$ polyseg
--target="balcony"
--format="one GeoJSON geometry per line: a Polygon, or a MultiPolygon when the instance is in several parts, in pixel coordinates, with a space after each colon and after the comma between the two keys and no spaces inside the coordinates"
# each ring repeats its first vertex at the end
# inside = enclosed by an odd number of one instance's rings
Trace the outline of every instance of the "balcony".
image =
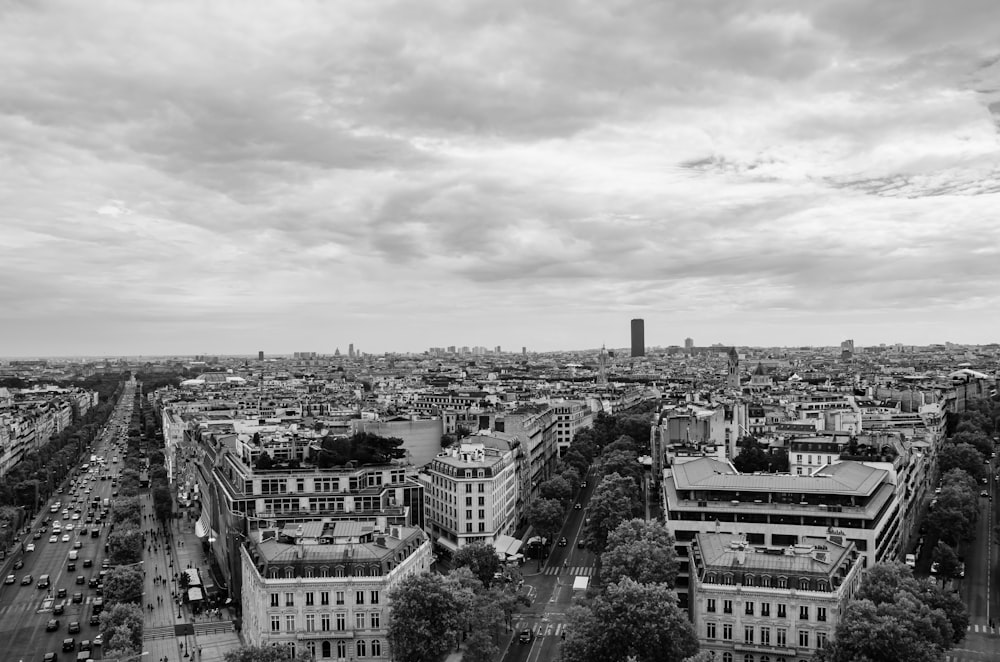
{"type": "Polygon", "coordinates": [[[800,655],[796,648],[749,643],[734,643],[734,650],[740,652],[762,654],[766,654],[774,656],[787,657],[794,657],[800,655]]]}

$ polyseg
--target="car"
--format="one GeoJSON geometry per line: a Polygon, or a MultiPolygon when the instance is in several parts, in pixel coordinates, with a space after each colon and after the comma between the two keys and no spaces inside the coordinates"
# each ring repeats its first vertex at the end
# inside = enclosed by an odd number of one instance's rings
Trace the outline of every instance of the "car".
{"type": "Polygon", "coordinates": [[[65,610],[65,603],[59,603],[53,607],[53,615],[62,615],[65,610]]]}
{"type": "Polygon", "coordinates": [[[49,539],[49,543],[53,543],[58,542],[59,537],[56,535],[51,535],[49,539]]]}
{"type": "Polygon", "coordinates": [[[62,542],[69,542],[70,540],[70,535],[68,534],[63,534],[62,538],[62,542]]]}
{"type": "Polygon", "coordinates": [[[567,546],[567,541],[566,537],[561,537],[558,542],[558,546],[563,547],[567,546]]]}
{"type": "Polygon", "coordinates": [[[13,584],[16,582],[16,578],[14,574],[10,574],[5,577],[4,584],[7,585],[13,584]]]}
{"type": "Polygon", "coordinates": [[[48,619],[46,626],[46,631],[48,632],[57,631],[60,626],[59,619],[48,619]]]}
{"type": "Polygon", "coordinates": [[[76,563],[71,561],[67,563],[67,571],[71,572],[76,570],[76,563]]]}
{"type": "Polygon", "coordinates": [[[101,564],[101,568],[102,570],[106,570],[110,569],[110,564],[109,560],[105,559],[103,559],[101,564]]]}
{"type": "Polygon", "coordinates": [[[73,637],[63,639],[62,648],[63,651],[74,651],[76,647],[76,642],[73,637]]]}
{"type": "Polygon", "coordinates": [[[75,521],[80,519],[80,513],[78,512],[74,512],[71,517],[71,520],[75,521]]]}
{"type": "Polygon", "coordinates": [[[586,544],[583,538],[579,538],[577,542],[577,547],[582,549],[586,547],[586,544]]]}
{"type": "Polygon", "coordinates": [[[56,662],[57,656],[55,652],[46,652],[43,657],[43,662],[56,662]]]}
{"type": "Polygon", "coordinates": [[[99,584],[99,582],[97,578],[91,578],[88,582],[88,587],[91,588],[96,588],[99,584]]]}
{"type": "Polygon", "coordinates": [[[985,485],[986,484],[988,484],[988,480],[985,476],[981,479],[981,483],[985,485]]]}
{"type": "Polygon", "coordinates": [[[64,531],[72,531],[75,527],[75,526],[72,522],[68,522],[64,528],[64,531]]]}
{"type": "Polygon", "coordinates": [[[100,624],[100,616],[97,614],[92,614],[90,618],[89,624],[92,626],[95,626],[100,624]]]}
{"type": "Polygon", "coordinates": [[[24,565],[24,563],[23,559],[19,559],[15,562],[14,567],[15,570],[21,569],[24,565]]]}
{"type": "Polygon", "coordinates": [[[75,548],[73,549],[81,549],[82,547],[82,543],[78,538],[74,543],[73,547],[75,548]]]}
{"type": "Polygon", "coordinates": [[[42,536],[42,531],[38,531],[34,532],[33,537],[34,540],[39,540],[42,536]]]}
{"type": "Polygon", "coordinates": [[[93,563],[92,559],[84,559],[83,564],[83,568],[88,568],[92,567],[93,563]]]}
{"type": "Polygon", "coordinates": [[[61,598],[65,598],[67,595],[67,589],[63,587],[59,587],[57,591],[57,596],[55,597],[61,598]]]}
{"type": "Polygon", "coordinates": [[[577,502],[574,506],[574,509],[579,510],[583,507],[582,506],[581,503],[577,502]]]}
{"type": "Polygon", "coordinates": [[[82,603],[83,601],[83,596],[82,592],[75,592],[72,596],[72,602],[78,604],[82,603]]]}
{"type": "Polygon", "coordinates": [[[530,643],[534,637],[534,632],[530,629],[524,629],[519,633],[518,640],[521,643],[530,643]]]}
{"type": "Polygon", "coordinates": [[[586,480],[585,480],[581,482],[580,487],[582,488],[586,488],[588,484],[586,480]]]}
{"type": "Polygon", "coordinates": [[[85,585],[86,583],[86,577],[83,575],[78,575],[76,578],[75,583],[78,585],[85,585]]]}
{"type": "Polygon", "coordinates": [[[965,564],[964,562],[960,562],[959,567],[959,577],[965,578],[965,564]]]}
{"type": "Polygon", "coordinates": [[[79,645],[79,651],[87,651],[91,650],[91,640],[82,640],[79,645]]]}
{"type": "Polygon", "coordinates": [[[930,572],[934,574],[937,574],[939,570],[939,563],[935,561],[931,565],[930,572]]]}
{"type": "Polygon", "coordinates": [[[21,585],[24,586],[31,585],[34,581],[33,575],[29,574],[23,577],[21,581],[21,585]]]}
{"type": "Polygon", "coordinates": [[[36,548],[34,544],[30,543],[25,546],[25,551],[28,552],[34,552],[36,548]]]}
{"type": "Polygon", "coordinates": [[[68,626],[68,633],[73,634],[81,632],[81,625],[79,621],[71,621],[68,626]]]}
{"type": "Polygon", "coordinates": [[[96,635],[92,641],[93,646],[102,646],[103,644],[103,635],[99,633],[99,634],[96,635]]]}

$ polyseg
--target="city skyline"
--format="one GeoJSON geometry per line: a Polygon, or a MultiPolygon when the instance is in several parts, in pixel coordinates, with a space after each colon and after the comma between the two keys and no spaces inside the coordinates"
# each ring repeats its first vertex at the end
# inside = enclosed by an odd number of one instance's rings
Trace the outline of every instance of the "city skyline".
{"type": "Polygon", "coordinates": [[[1000,6],[989,2],[805,5],[798,3],[683,4],[640,2],[522,4],[425,2],[418,8],[378,3],[234,2],[212,5],[42,2],[9,6],[0,19],[6,59],[0,97],[0,150],[7,166],[0,187],[0,354],[11,357],[236,354],[346,351],[351,341],[365,353],[412,352],[455,343],[531,351],[629,346],[629,319],[645,320],[645,346],[681,345],[687,335],[702,343],[757,347],[904,344],[993,343],[1000,296],[1000,225],[994,219],[1000,196],[1000,54],[994,41],[1000,6]]]}

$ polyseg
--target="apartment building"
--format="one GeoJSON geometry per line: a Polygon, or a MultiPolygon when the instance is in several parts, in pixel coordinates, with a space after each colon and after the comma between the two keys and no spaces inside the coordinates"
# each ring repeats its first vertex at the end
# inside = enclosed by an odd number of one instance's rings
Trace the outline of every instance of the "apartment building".
{"type": "Polygon", "coordinates": [[[517,506],[519,490],[515,453],[520,446],[516,441],[497,434],[484,433],[476,435],[441,453],[421,471],[420,478],[424,485],[426,529],[433,541],[452,551],[474,542],[495,543],[500,535],[513,535],[517,525],[517,506]]]}
{"type": "Polygon", "coordinates": [[[688,403],[678,405],[666,406],[657,414],[651,429],[650,446],[653,475],[658,476],[667,467],[676,462],[701,457],[712,457],[724,461],[729,455],[728,443],[731,437],[726,419],[724,406],[688,403]]]}
{"type": "MultiPolygon", "coordinates": [[[[853,544],[869,565],[888,559],[894,559],[899,554],[903,528],[900,520],[904,507],[905,492],[897,488],[898,475],[889,470],[851,461],[838,462],[810,475],[739,474],[730,463],[702,457],[664,469],[661,489],[666,523],[675,536],[678,554],[683,558],[698,534],[715,532],[717,527],[732,528],[744,535],[750,545],[780,547],[796,545],[805,537],[824,537],[830,528],[842,531],[846,540],[853,544]]],[[[681,607],[687,607],[689,578],[682,568],[677,584],[681,607]]]]}
{"type": "Polygon", "coordinates": [[[389,593],[399,581],[410,575],[428,571],[432,562],[431,545],[423,531],[414,527],[384,527],[373,520],[363,521],[304,522],[278,529],[262,529],[252,532],[240,547],[242,576],[243,632],[248,645],[281,647],[293,655],[307,650],[315,660],[390,660],[387,636],[389,613],[389,593]]]}
{"type": "Polygon", "coordinates": [[[700,649],[710,651],[715,659],[724,662],[806,662],[833,637],[843,606],[855,595],[861,584],[866,557],[840,532],[831,528],[824,537],[803,536],[797,544],[785,546],[754,545],[733,532],[698,533],[692,543],[689,559],[690,591],[689,614],[699,638],[700,649]]]}
{"type": "Polygon", "coordinates": [[[556,428],[555,432],[557,449],[560,456],[568,449],[573,439],[579,431],[593,426],[593,412],[584,401],[565,401],[552,404],[556,420],[556,428]]]}

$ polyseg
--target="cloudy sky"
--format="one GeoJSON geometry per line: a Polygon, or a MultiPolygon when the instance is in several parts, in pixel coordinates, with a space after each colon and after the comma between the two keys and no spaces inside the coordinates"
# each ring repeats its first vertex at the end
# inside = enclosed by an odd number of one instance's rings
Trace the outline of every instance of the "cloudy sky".
{"type": "Polygon", "coordinates": [[[493,0],[142,2],[0,1],[0,355],[331,352],[352,342],[364,352],[413,351],[450,344],[540,350],[627,346],[630,317],[645,317],[648,345],[683,344],[828,345],[853,337],[857,344],[997,341],[1000,312],[1000,4],[994,0],[867,0],[817,3],[630,0],[499,2],[493,0]]]}

